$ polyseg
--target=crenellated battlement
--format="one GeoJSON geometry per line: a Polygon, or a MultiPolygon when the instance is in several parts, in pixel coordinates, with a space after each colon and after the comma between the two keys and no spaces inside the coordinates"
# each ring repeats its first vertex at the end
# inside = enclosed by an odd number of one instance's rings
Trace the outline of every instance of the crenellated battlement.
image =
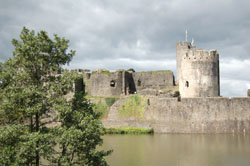
{"type": "Polygon", "coordinates": [[[217,51],[218,50],[213,50],[207,51],[203,49],[198,49],[196,50],[189,50],[185,53],[187,54],[182,55],[182,59],[184,60],[201,61],[215,61],[215,62],[219,60],[219,55],[217,51]]]}
{"type": "Polygon", "coordinates": [[[185,41],[183,42],[177,42],[176,45],[182,46],[186,46],[191,45],[191,42],[185,41]]]}
{"type": "Polygon", "coordinates": [[[177,42],[176,44],[176,48],[184,48],[190,50],[188,49],[192,50],[195,49],[195,46],[191,44],[193,43],[186,41],[182,42],[177,42]]]}

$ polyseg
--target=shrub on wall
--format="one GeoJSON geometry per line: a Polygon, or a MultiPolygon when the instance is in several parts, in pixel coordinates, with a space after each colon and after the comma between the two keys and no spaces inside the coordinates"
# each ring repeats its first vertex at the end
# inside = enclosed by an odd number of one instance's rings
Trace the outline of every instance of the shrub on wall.
{"type": "Polygon", "coordinates": [[[117,99],[114,97],[109,97],[105,98],[105,100],[106,104],[110,107],[114,104],[117,99]]]}
{"type": "Polygon", "coordinates": [[[95,104],[94,109],[95,112],[100,112],[102,114],[101,118],[104,119],[108,117],[109,110],[109,106],[101,101],[100,99],[98,102],[98,103],[95,104]]]}

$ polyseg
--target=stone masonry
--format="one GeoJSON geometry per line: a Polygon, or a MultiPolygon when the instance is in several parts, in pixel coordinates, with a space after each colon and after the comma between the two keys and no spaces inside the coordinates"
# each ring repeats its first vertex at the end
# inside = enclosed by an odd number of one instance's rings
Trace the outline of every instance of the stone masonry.
{"type": "Polygon", "coordinates": [[[162,133],[223,133],[250,132],[250,90],[248,90],[248,97],[238,97],[229,98],[220,96],[219,53],[215,50],[208,51],[201,49],[197,49],[191,42],[185,41],[176,43],[177,79],[176,81],[172,71],[156,71],[136,72],[132,69],[126,70],[119,70],[112,72],[102,69],[92,71],[79,69],[78,72],[82,73],[83,79],[77,80],[76,90],[84,91],[90,96],[90,100],[100,104],[104,104],[104,108],[108,108],[108,115],[102,120],[105,127],[113,127],[128,126],[148,128],[153,128],[155,132],[162,133]],[[111,100],[115,103],[106,102],[111,100]]]}

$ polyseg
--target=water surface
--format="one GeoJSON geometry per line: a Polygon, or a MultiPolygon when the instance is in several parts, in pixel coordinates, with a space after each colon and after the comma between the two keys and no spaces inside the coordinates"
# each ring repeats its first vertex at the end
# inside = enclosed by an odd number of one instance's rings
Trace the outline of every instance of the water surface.
{"type": "Polygon", "coordinates": [[[104,140],[103,149],[113,149],[114,151],[107,159],[110,166],[181,166],[250,166],[250,134],[201,134],[157,134],[153,135],[107,135],[103,137],[104,140]]]}

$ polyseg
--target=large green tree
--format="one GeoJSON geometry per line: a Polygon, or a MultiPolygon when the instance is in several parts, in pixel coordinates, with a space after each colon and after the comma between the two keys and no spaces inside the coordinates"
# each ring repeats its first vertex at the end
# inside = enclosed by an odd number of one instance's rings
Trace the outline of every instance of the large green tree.
{"type": "Polygon", "coordinates": [[[5,63],[0,64],[0,100],[1,104],[0,109],[0,165],[39,165],[43,162],[52,165],[107,165],[104,156],[108,155],[111,151],[97,151],[96,146],[101,145],[102,141],[101,136],[103,128],[100,119],[100,114],[93,112],[93,106],[84,97],[84,93],[82,92],[72,94],[74,81],[78,76],[77,74],[66,70],[62,70],[62,66],[69,63],[76,51],[68,50],[69,45],[69,41],[54,34],[54,40],[49,38],[48,34],[44,31],[36,33],[24,27],[20,36],[20,41],[13,39],[12,42],[15,48],[13,54],[13,58],[8,59],[5,63]]]}

